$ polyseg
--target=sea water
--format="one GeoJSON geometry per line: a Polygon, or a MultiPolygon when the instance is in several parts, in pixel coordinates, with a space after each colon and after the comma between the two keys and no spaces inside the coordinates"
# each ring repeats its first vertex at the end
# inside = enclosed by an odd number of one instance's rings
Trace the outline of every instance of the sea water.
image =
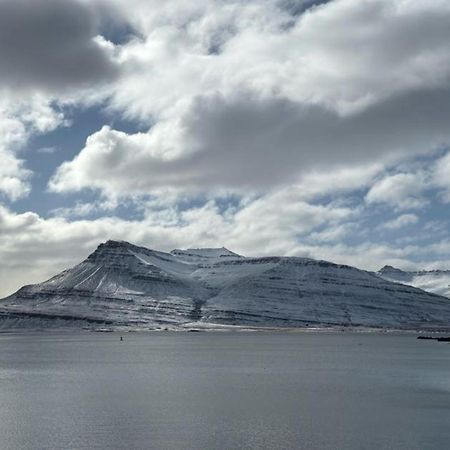
{"type": "Polygon", "coordinates": [[[0,450],[103,449],[224,449],[396,449],[421,450],[448,449],[450,445],[450,344],[416,339],[415,335],[340,333],[217,332],[192,333],[160,332],[124,333],[122,342],[118,333],[52,333],[0,334],[0,450]]]}

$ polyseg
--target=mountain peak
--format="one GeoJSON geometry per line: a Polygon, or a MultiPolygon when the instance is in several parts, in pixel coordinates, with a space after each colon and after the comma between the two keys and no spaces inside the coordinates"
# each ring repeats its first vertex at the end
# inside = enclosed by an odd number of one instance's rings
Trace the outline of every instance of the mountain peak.
{"type": "Polygon", "coordinates": [[[380,273],[382,274],[387,273],[404,273],[404,271],[398,268],[394,267],[390,265],[386,265],[380,269],[379,272],[380,273]]]}
{"type": "Polygon", "coordinates": [[[149,252],[150,250],[144,247],[137,246],[125,241],[113,240],[108,240],[98,245],[98,246],[93,253],[90,254],[87,259],[91,261],[101,261],[105,260],[118,259],[122,258],[129,253],[129,250],[136,251],[149,252]]]}
{"type": "Polygon", "coordinates": [[[242,256],[238,254],[231,251],[224,247],[220,247],[218,248],[199,248],[179,249],[175,249],[170,252],[171,254],[180,258],[187,259],[205,259],[228,258],[242,258],[242,256]]]}
{"type": "Polygon", "coordinates": [[[99,248],[103,246],[104,247],[114,247],[131,246],[132,244],[122,240],[108,240],[103,243],[102,243],[97,247],[99,248]]]}

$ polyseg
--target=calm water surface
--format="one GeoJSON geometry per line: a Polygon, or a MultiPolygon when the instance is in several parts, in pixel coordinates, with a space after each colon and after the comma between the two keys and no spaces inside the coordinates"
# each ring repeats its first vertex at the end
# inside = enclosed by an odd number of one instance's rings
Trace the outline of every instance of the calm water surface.
{"type": "Polygon", "coordinates": [[[321,449],[391,449],[426,450],[450,448],[450,344],[417,340],[411,335],[277,333],[127,333],[121,343],[117,333],[85,333],[75,334],[0,334],[0,450],[103,449],[321,449]]]}

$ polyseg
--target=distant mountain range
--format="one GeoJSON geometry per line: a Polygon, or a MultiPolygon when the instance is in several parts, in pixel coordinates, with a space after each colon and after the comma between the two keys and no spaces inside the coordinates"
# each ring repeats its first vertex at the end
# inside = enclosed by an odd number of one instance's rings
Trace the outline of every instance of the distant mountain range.
{"type": "Polygon", "coordinates": [[[430,292],[450,298],[450,270],[415,271],[406,271],[386,265],[378,273],[378,275],[387,280],[401,283],[413,286],[424,290],[430,292]]]}
{"type": "MultiPolygon", "coordinates": [[[[133,245],[127,242],[109,241],[100,245],[86,260],[42,283],[23,287],[14,294],[0,301],[0,327],[7,328],[66,327],[119,327],[153,329],[158,328],[178,329],[225,326],[262,327],[369,327],[415,329],[450,328],[450,300],[443,296],[400,283],[411,281],[408,273],[385,267],[378,273],[372,273],[349,266],[299,257],[243,257],[224,248],[212,248],[177,250],[165,253],[133,245]]],[[[449,293],[439,287],[439,294],[449,293]]]]}

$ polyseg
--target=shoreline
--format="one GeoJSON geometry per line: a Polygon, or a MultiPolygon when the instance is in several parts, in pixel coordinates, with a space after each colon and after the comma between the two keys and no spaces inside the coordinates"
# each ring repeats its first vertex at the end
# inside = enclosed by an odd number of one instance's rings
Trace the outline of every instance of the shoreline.
{"type": "Polygon", "coordinates": [[[140,327],[114,326],[108,325],[101,327],[72,327],[68,326],[54,327],[10,327],[0,328],[0,335],[12,334],[43,333],[51,334],[58,333],[113,333],[117,334],[134,333],[277,333],[300,334],[388,334],[437,335],[450,334],[450,327],[440,327],[436,326],[425,328],[389,328],[357,326],[346,326],[300,327],[262,327],[237,325],[209,324],[192,323],[178,326],[160,326],[140,327]]]}

